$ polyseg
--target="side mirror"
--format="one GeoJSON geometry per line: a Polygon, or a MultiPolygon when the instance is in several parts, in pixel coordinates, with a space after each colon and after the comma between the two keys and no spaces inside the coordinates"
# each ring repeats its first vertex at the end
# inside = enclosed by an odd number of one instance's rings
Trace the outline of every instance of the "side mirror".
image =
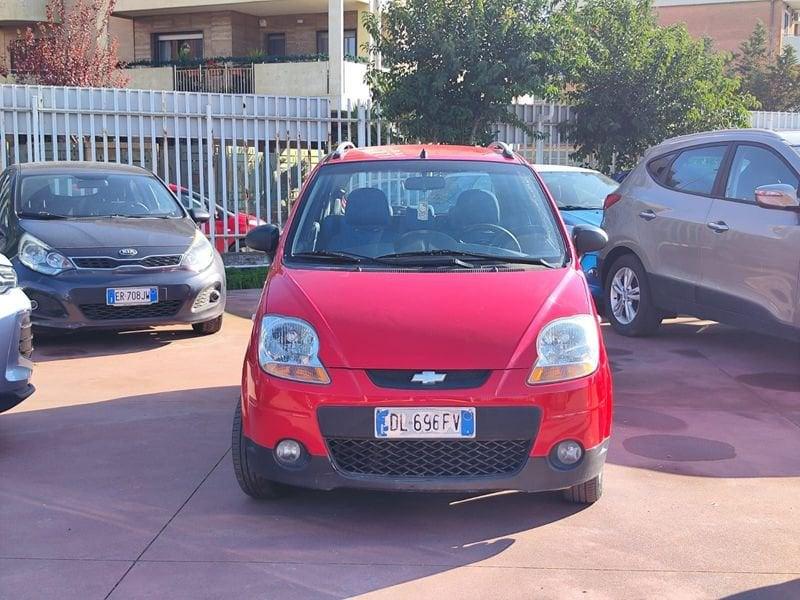
{"type": "Polygon", "coordinates": [[[196,223],[201,224],[209,222],[211,218],[210,214],[206,211],[202,209],[190,209],[189,213],[191,217],[196,223]]]}
{"type": "Polygon", "coordinates": [[[603,229],[590,225],[577,225],[572,228],[572,241],[580,257],[588,253],[596,252],[604,248],[608,242],[608,236],[603,229]]]}
{"type": "Polygon", "coordinates": [[[757,204],[763,208],[797,210],[800,206],[800,202],[797,191],[793,186],[786,184],[772,184],[758,187],[755,191],[755,199],[757,204]]]}
{"type": "Polygon", "coordinates": [[[277,226],[273,224],[267,224],[256,227],[248,232],[245,238],[245,245],[252,250],[263,252],[271,256],[274,255],[277,248],[280,235],[280,232],[277,226]]]}

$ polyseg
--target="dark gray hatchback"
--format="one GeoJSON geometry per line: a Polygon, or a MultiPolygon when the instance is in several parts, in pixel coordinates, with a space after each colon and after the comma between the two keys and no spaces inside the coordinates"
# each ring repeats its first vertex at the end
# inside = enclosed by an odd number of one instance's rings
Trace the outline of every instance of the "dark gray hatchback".
{"type": "Polygon", "coordinates": [[[104,163],[56,162],[13,165],[0,175],[0,252],[12,258],[22,288],[31,300],[33,326],[51,329],[70,330],[85,328],[127,329],[166,324],[191,324],[197,333],[210,334],[220,330],[225,302],[225,274],[220,256],[197,228],[196,222],[208,220],[208,213],[188,213],[163,183],[149,171],[136,167],[104,163]]]}

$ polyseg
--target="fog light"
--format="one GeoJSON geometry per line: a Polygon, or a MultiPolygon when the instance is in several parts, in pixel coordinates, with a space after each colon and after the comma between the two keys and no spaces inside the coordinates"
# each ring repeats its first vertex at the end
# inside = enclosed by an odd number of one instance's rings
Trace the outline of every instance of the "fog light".
{"type": "Polygon", "coordinates": [[[571,467],[577,464],[581,459],[583,455],[583,450],[581,446],[577,441],[571,440],[566,440],[558,444],[552,453],[552,458],[557,466],[566,467],[571,467]]]}
{"type": "Polygon", "coordinates": [[[304,456],[304,449],[301,443],[292,439],[286,439],[279,442],[275,448],[275,455],[277,460],[284,465],[289,466],[297,466],[301,461],[304,456]]]}

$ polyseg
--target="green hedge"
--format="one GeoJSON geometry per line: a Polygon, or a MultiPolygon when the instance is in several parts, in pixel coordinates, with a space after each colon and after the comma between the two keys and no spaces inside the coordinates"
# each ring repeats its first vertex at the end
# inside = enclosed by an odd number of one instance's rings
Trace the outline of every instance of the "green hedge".
{"type": "Polygon", "coordinates": [[[263,287],[266,277],[269,268],[265,266],[263,267],[254,267],[244,268],[230,267],[226,268],[227,290],[256,289],[263,287]]]}

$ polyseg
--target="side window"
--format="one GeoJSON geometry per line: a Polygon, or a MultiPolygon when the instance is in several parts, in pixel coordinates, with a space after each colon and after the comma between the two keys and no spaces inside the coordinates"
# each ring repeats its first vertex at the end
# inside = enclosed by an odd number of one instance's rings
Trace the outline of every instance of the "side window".
{"type": "Polygon", "coordinates": [[[664,181],[664,185],[673,189],[689,193],[704,194],[708,195],[712,193],[715,181],[727,149],[727,145],[720,145],[691,149],[681,152],[672,164],[664,181]]]}
{"type": "Polygon", "coordinates": [[[768,149],[756,146],[742,145],[737,148],[730,170],[725,194],[727,198],[749,201],[755,201],[755,190],[760,186],[772,184],[788,184],[797,190],[798,186],[798,177],[778,156],[768,149]]]}
{"type": "Polygon", "coordinates": [[[663,182],[666,171],[676,154],[672,153],[654,159],[649,162],[647,166],[647,170],[654,179],[659,182],[663,182]]]}

